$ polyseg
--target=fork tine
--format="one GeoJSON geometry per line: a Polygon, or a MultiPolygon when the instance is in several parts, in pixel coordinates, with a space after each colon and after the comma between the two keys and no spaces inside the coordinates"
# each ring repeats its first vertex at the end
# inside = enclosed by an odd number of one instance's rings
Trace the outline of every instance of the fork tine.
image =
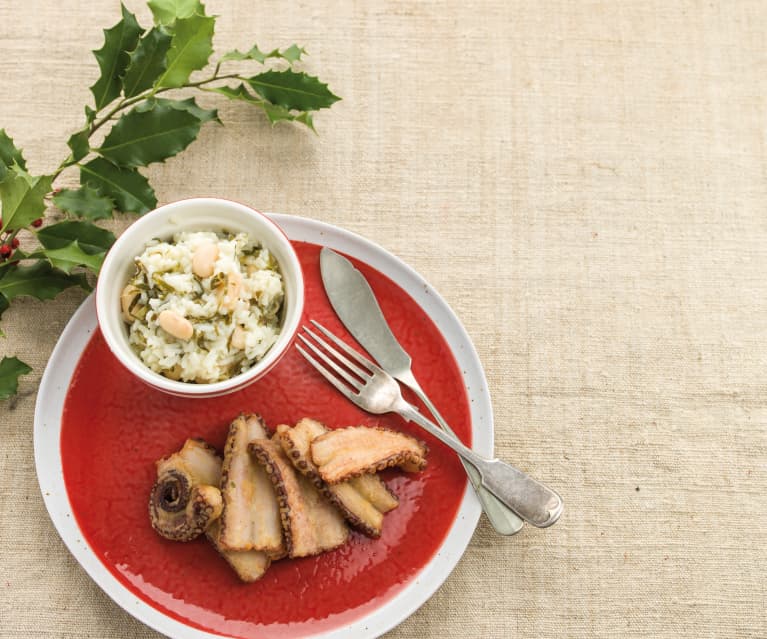
{"type": "Polygon", "coordinates": [[[358,396],[354,393],[334,375],[327,370],[323,365],[298,344],[296,344],[296,348],[303,357],[330,383],[343,395],[352,402],[356,404],[358,396]]]}
{"type": "Polygon", "coordinates": [[[367,367],[371,371],[375,372],[382,369],[344,342],[317,321],[313,319],[309,321],[326,336],[349,355],[362,365],[367,367]]]}
{"type": "MultiPolygon", "coordinates": [[[[370,378],[370,372],[357,367],[355,364],[327,342],[320,336],[304,325],[302,328],[308,334],[318,343],[324,347],[327,352],[331,354],[346,367],[364,380],[370,378]]],[[[327,334],[331,336],[335,342],[345,346],[348,352],[354,355],[354,351],[344,344],[328,331],[327,334]]],[[[372,371],[374,366],[371,362],[370,366],[372,371]]]]}
{"type": "MultiPolygon", "coordinates": [[[[325,353],[303,335],[298,333],[298,338],[316,355],[324,361],[326,365],[336,372],[336,374],[344,379],[349,385],[358,390],[362,389],[362,384],[334,361],[325,353]]],[[[348,360],[334,352],[330,347],[319,338],[321,343],[335,356],[346,365],[348,360]]],[[[315,339],[319,339],[316,336],[312,335],[315,339]]],[[[367,378],[370,375],[363,375],[367,378]]]]}

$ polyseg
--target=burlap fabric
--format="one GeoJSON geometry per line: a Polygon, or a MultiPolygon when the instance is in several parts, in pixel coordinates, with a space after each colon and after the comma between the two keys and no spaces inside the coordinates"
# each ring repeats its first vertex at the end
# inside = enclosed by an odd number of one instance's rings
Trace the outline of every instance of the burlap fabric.
{"type": "MultiPolygon", "coordinates": [[[[227,126],[206,128],[187,153],[150,171],[162,203],[190,195],[219,195],[344,226],[379,243],[421,272],[448,300],[471,334],[486,370],[494,402],[497,453],[560,488],[568,505],[561,523],[545,531],[530,529],[513,538],[498,538],[484,520],[453,574],[433,598],[389,637],[766,637],[767,345],[767,136],[767,5],[759,0],[726,2],[592,1],[264,2],[210,0],[209,9],[218,14],[217,47],[303,43],[311,53],[307,69],[320,73],[345,100],[316,119],[320,137],[289,125],[272,129],[255,110],[214,99],[227,126]]],[[[0,353],[16,353],[36,368],[22,383],[20,399],[0,407],[0,637],[146,638],[159,636],[113,604],[70,556],[51,525],[38,490],[33,460],[32,425],[36,386],[57,337],[84,295],[71,291],[53,302],[20,301],[3,317],[0,353]]],[[[96,69],[90,54],[119,13],[117,2],[1,0],[0,5],[0,122],[24,148],[33,171],[51,170],[66,154],[65,139],[78,125],[96,69]]],[[[149,22],[141,1],[127,3],[149,22]]]]}

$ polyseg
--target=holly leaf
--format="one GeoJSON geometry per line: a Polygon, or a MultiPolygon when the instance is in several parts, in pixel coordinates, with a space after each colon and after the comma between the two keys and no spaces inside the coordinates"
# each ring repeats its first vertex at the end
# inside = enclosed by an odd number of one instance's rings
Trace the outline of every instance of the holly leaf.
{"type": "Polygon", "coordinates": [[[198,118],[202,124],[212,121],[222,124],[217,109],[205,109],[199,106],[193,97],[187,98],[183,100],[173,100],[162,98],[152,97],[143,101],[136,106],[135,110],[141,112],[150,111],[157,105],[187,112],[198,118]]]}
{"type": "Polygon", "coordinates": [[[298,73],[289,68],[282,71],[270,70],[252,77],[247,80],[251,88],[264,99],[274,104],[290,110],[306,111],[327,108],[340,99],[331,92],[328,87],[317,78],[302,72],[298,73]]]}
{"type": "Polygon", "coordinates": [[[89,130],[86,128],[71,135],[67,143],[72,152],[72,158],[75,162],[80,160],[88,154],[90,150],[89,139],[89,130]]]}
{"type": "Polygon", "coordinates": [[[171,25],[176,19],[180,19],[188,18],[195,14],[204,15],[204,7],[199,0],[149,0],[148,5],[154,17],[155,24],[160,25],[171,25]]]}
{"type": "Polygon", "coordinates": [[[124,93],[126,97],[132,97],[151,87],[155,81],[166,69],[166,55],[171,45],[172,37],[161,27],[155,27],[140,39],[135,51],[130,54],[130,62],[125,73],[123,80],[124,93]]]}
{"type": "Polygon", "coordinates": [[[18,265],[6,271],[0,279],[0,292],[9,302],[20,296],[28,296],[41,300],[52,299],[62,291],[73,286],[80,286],[86,290],[90,289],[84,274],[69,275],[51,266],[47,261],[41,259],[30,265],[18,265]]]}
{"type": "Polygon", "coordinates": [[[63,189],[53,196],[53,203],[60,209],[78,217],[96,220],[111,217],[115,206],[113,201],[108,197],[103,196],[92,187],[85,185],[78,189],[63,189]]]}
{"type": "Polygon", "coordinates": [[[296,116],[292,114],[288,110],[281,106],[272,104],[268,102],[264,102],[261,106],[265,112],[270,123],[273,125],[280,121],[292,121],[296,120],[296,116]]]}
{"type": "Polygon", "coordinates": [[[117,208],[122,211],[143,214],[155,208],[157,203],[156,197],[147,179],[135,169],[118,167],[103,158],[96,158],[90,162],[81,166],[80,176],[81,184],[90,186],[97,190],[101,195],[111,198],[115,203],[117,208]]]}
{"type": "Polygon", "coordinates": [[[302,47],[298,47],[295,43],[289,47],[285,49],[281,53],[282,57],[291,63],[301,60],[301,56],[306,54],[306,50],[302,47]]]}
{"type": "Polygon", "coordinates": [[[291,63],[298,61],[302,55],[306,53],[304,49],[294,44],[283,50],[277,49],[267,52],[262,52],[256,44],[251,49],[246,52],[241,52],[236,49],[225,54],[221,57],[221,62],[230,61],[254,60],[263,64],[269,59],[284,59],[291,63]]]}
{"type": "Polygon", "coordinates": [[[68,274],[77,266],[83,266],[87,268],[97,275],[106,253],[105,251],[98,253],[87,253],[81,247],[77,239],[60,248],[40,250],[29,257],[34,258],[46,258],[52,266],[68,274]]]}
{"type": "Polygon", "coordinates": [[[232,100],[238,100],[252,103],[259,106],[265,101],[252,95],[243,84],[241,84],[234,87],[228,86],[213,87],[207,90],[221,94],[232,100]]]}
{"type": "Polygon", "coordinates": [[[173,28],[173,36],[171,46],[167,56],[167,68],[156,83],[158,87],[179,87],[185,84],[193,71],[201,69],[205,67],[212,52],[212,41],[214,30],[215,18],[195,14],[189,17],[176,19],[173,28]]]}
{"type": "Polygon", "coordinates": [[[0,232],[17,230],[26,227],[33,221],[42,216],[45,210],[44,196],[51,192],[52,176],[32,177],[16,164],[8,170],[4,180],[0,184],[0,200],[2,204],[2,226],[0,232]]]}
{"type": "Polygon", "coordinates": [[[8,357],[4,356],[0,362],[0,400],[4,400],[16,394],[18,390],[18,378],[22,375],[26,375],[32,371],[31,367],[15,357],[8,357]]]}
{"type": "Polygon", "coordinates": [[[114,234],[91,223],[78,221],[66,221],[41,228],[36,234],[37,238],[45,249],[60,249],[76,241],[84,252],[91,255],[103,253],[111,247],[115,240],[114,234]]]}
{"type": "Polygon", "coordinates": [[[1,319],[3,313],[10,307],[10,303],[6,297],[4,295],[0,294],[0,317],[1,319]]]}
{"type": "Polygon", "coordinates": [[[0,129],[0,181],[4,179],[7,173],[7,169],[11,167],[15,164],[21,168],[26,170],[26,164],[20,149],[16,147],[12,139],[7,134],[5,129],[0,129]]]}
{"type": "Polygon", "coordinates": [[[208,90],[225,95],[228,99],[243,101],[254,105],[264,110],[270,122],[274,125],[280,121],[297,121],[307,126],[314,131],[313,121],[310,114],[305,112],[294,114],[282,106],[272,104],[264,99],[252,95],[243,84],[234,87],[228,86],[216,87],[208,90]]]}
{"type": "Polygon", "coordinates": [[[187,110],[173,108],[169,104],[156,101],[143,111],[135,109],[121,117],[104,140],[97,152],[119,166],[145,166],[154,162],[161,162],[185,149],[198,135],[201,124],[200,118],[187,110]]]}
{"type": "Polygon", "coordinates": [[[303,124],[316,133],[316,130],[313,123],[313,118],[311,112],[303,112],[295,116],[295,121],[303,124]]]}
{"type": "Polygon", "coordinates": [[[101,71],[100,77],[90,88],[94,96],[96,112],[119,96],[122,88],[122,77],[130,61],[129,52],[135,49],[143,30],[138,24],[134,15],[121,4],[122,18],[118,23],[111,28],[104,30],[105,42],[101,49],[93,51],[101,71]]]}

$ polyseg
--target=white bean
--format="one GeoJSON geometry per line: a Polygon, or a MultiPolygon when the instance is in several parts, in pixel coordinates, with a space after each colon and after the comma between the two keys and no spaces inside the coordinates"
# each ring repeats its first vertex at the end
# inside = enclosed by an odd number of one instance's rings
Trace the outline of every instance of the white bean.
{"type": "Polygon", "coordinates": [[[201,278],[212,277],[214,270],[214,265],[219,255],[219,250],[218,245],[211,242],[206,242],[197,247],[192,258],[192,269],[194,274],[201,278]]]}
{"type": "Polygon", "coordinates": [[[242,327],[237,325],[232,333],[231,340],[231,345],[235,348],[240,350],[244,350],[246,346],[246,337],[247,333],[242,327]]]}
{"type": "Polygon", "coordinates": [[[174,337],[183,340],[189,340],[192,336],[194,331],[193,326],[187,319],[174,311],[168,310],[164,310],[159,314],[158,321],[161,328],[174,337]]]}
{"type": "Polygon", "coordinates": [[[234,310],[236,304],[240,295],[242,283],[242,277],[240,273],[236,271],[233,271],[228,274],[225,296],[220,305],[223,308],[230,311],[234,310]]]}

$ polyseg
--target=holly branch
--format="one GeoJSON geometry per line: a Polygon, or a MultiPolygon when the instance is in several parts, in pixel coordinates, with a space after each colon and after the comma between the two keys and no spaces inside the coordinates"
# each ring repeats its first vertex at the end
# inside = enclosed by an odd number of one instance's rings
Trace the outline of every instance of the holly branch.
{"type": "MultiPolygon", "coordinates": [[[[123,4],[121,20],[104,32],[104,46],[93,52],[101,73],[91,88],[94,104],[85,107],[84,125],[68,138],[69,155],[50,174],[31,176],[22,153],[4,129],[0,129],[0,318],[16,298],[27,296],[43,300],[55,298],[63,290],[75,286],[91,290],[88,272],[97,276],[104,256],[116,237],[95,223],[120,211],[141,215],[157,207],[157,197],[142,168],[179,154],[195,140],[202,126],[210,122],[221,124],[217,110],[200,108],[194,97],[177,97],[178,90],[216,93],[262,110],[271,123],[295,122],[314,130],[313,114],[339,100],[322,81],[296,68],[307,52],[296,44],[263,52],[256,44],[246,51],[227,51],[211,65],[216,17],[207,15],[201,0],[149,0],[155,24],[147,30],[123,4]],[[79,188],[53,189],[55,180],[69,168],[79,172],[79,188]],[[50,203],[63,212],[65,220],[47,223],[50,203]],[[256,65],[257,73],[250,75],[230,68],[256,65]],[[106,127],[108,131],[98,145],[93,147],[95,134],[106,127]]],[[[17,393],[19,376],[31,372],[31,368],[15,356],[0,359],[0,401],[17,393]]]]}

